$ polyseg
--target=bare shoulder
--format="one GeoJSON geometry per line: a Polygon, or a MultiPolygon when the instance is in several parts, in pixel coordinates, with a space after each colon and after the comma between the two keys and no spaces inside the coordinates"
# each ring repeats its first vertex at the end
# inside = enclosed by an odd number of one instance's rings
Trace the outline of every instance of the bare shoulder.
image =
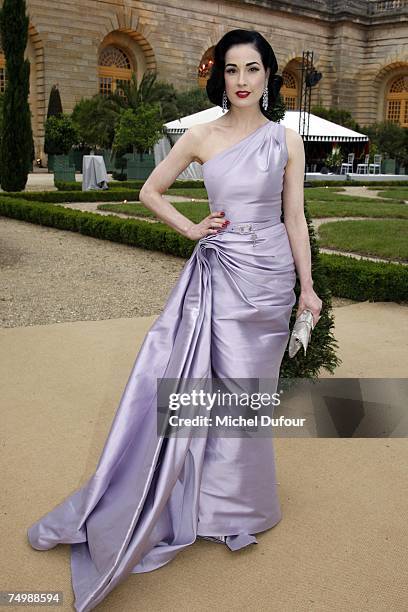
{"type": "Polygon", "coordinates": [[[200,163],[202,163],[200,158],[201,146],[204,140],[208,136],[211,131],[210,124],[206,123],[207,124],[196,124],[188,128],[180,138],[178,142],[183,143],[183,144],[189,152],[191,159],[200,163]]]}
{"type": "Polygon", "coordinates": [[[291,128],[285,126],[285,130],[286,144],[287,145],[289,160],[296,156],[300,156],[304,155],[304,145],[302,136],[296,131],[291,128]]]}
{"type": "Polygon", "coordinates": [[[218,120],[193,125],[186,131],[190,133],[190,138],[194,152],[194,160],[202,164],[202,162],[203,152],[205,158],[207,152],[203,151],[203,146],[208,147],[211,141],[211,138],[217,134],[217,129],[221,122],[218,120]]]}
{"type": "Polygon", "coordinates": [[[199,148],[202,137],[202,131],[198,124],[186,129],[182,135],[178,138],[165,159],[169,160],[171,163],[176,165],[184,163],[186,168],[191,161],[199,161],[198,157],[199,153],[199,148]]]}
{"type": "Polygon", "coordinates": [[[295,146],[303,146],[303,140],[300,134],[296,131],[291,128],[285,126],[286,139],[287,143],[289,143],[295,146]]]}

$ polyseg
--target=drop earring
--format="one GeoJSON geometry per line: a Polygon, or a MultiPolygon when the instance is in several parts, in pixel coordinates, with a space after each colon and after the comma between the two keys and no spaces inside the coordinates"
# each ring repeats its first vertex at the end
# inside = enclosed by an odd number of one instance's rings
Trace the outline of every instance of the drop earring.
{"type": "Polygon", "coordinates": [[[223,93],[222,104],[222,108],[223,112],[226,112],[228,109],[227,102],[228,104],[228,100],[225,89],[223,93]]]}
{"type": "Polygon", "coordinates": [[[266,83],[265,86],[263,93],[262,100],[262,105],[264,110],[267,110],[268,106],[268,88],[266,83]]]}

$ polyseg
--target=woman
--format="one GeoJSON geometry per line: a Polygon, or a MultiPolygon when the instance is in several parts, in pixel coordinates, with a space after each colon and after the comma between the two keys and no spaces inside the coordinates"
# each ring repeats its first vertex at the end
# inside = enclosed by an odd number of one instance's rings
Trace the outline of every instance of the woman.
{"type": "Polygon", "coordinates": [[[206,435],[194,436],[191,427],[184,436],[157,436],[157,379],[223,379],[227,381],[261,379],[272,381],[273,392],[289,336],[289,320],[295,301],[295,264],[302,287],[297,312],[309,307],[317,324],[322,304],[313,289],[309,240],[303,209],[304,153],[302,139],[295,132],[265,118],[267,109],[273,105],[283,79],[276,75],[277,62],[269,43],[256,31],[235,30],[226,34],[215,47],[214,68],[206,87],[210,100],[230,110],[215,122],[190,128],[151,174],[140,193],[140,200],[178,233],[198,242],[161,314],[147,334],[135,362],[94,475],[86,484],[30,527],[27,534],[32,547],[43,551],[63,542],[72,544],[71,565],[76,610],[83,612],[95,608],[113,588],[131,574],[152,571],[171,561],[178,552],[201,537],[225,543],[232,551],[257,542],[254,534],[273,527],[281,518],[275,474],[273,445],[270,436],[253,438],[244,433],[238,437],[216,436],[207,427],[206,435]],[[161,196],[193,159],[201,163],[212,213],[195,225],[161,196]],[[280,222],[282,200],[286,223],[280,222]]]}

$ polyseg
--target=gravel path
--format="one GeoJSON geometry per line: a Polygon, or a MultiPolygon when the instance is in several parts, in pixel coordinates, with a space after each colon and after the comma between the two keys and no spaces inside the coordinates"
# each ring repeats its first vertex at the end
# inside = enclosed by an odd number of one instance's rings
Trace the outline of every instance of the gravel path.
{"type": "Polygon", "coordinates": [[[384,186],[377,189],[372,189],[365,186],[340,186],[339,189],[339,195],[343,194],[346,195],[373,198],[382,200],[389,201],[389,199],[378,195],[379,191],[383,190],[388,188],[384,186]]]}
{"type": "Polygon", "coordinates": [[[68,321],[91,320],[155,315],[159,314],[186,261],[182,258],[85,236],[78,233],[56,229],[7,218],[0,216],[0,327],[15,327],[49,324],[68,321]]]}

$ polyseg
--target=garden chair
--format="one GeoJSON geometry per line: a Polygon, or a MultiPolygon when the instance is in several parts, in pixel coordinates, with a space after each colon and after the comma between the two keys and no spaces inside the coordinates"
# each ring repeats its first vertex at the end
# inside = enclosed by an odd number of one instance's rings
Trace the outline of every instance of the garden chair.
{"type": "Polygon", "coordinates": [[[358,163],[357,166],[357,174],[368,174],[368,168],[369,158],[369,154],[366,154],[363,163],[358,163]]]}
{"type": "Polygon", "coordinates": [[[369,175],[372,167],[374,175],[376,172],[376,168],[378,168],[378,172],[380,175],[381,171],[381,165],[382,155],[380,154],[374,154],[374,159],[373,163],[370,163],[369,166],[369,175]]]}
{"type": "Polygon", "coordinates": [[[344,174],[347,174],[347,172],[353,172],[353,166],[355,154],[353,153],[349,153],[348,156],[348,161],[341,164],[340,174],[343,174],[343,169],[345,170],[344,174]]]}

